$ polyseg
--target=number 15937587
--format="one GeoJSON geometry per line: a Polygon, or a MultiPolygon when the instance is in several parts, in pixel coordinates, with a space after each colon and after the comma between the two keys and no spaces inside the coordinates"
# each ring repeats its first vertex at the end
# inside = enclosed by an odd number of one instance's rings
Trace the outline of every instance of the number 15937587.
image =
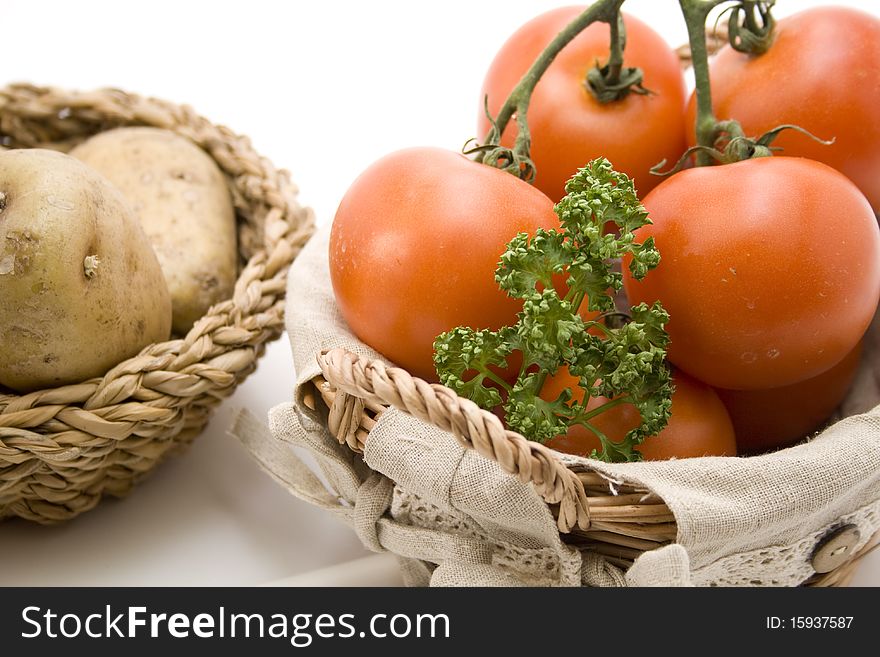
{"type": "Polygon", "coordinates": [[[854,620],[854,616],[793,616],[784,618],[776,616],[766,616],[766,628],[774,630],[783,629],[850,629],[854,620]]]}

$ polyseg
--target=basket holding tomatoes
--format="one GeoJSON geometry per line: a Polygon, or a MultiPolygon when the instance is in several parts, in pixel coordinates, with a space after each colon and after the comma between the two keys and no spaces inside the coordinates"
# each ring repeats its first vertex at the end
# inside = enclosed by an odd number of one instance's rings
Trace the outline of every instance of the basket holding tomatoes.
{"type": "Polygon", "coordinates": [[[690,39],[696,90],[688,105],[678,57],[652,29],[620,11],[623,0],[599,0],[588,7],[554,10],[526,24],[501,48],[486,77],[478,127],[481,140],[459,154],[429,147],[395,152],[372,165],[351,185],[334,218],[330,246],[331,279],[341,315],[359,338],[417,376],[440,382],[501,417],[509,428],[555,449],[612,461],[753,453],[788,446],[821,427],[846,395],[859,361],[860,345],[880,302],[880,232],[875,214],[880,197],[880,124],[874,119],[880,100],[880,20],[843,7],[809,11],[775,22],[771,2],[734,1],[729,18],[729,41],[710,65],[705,44],[707,19],[717,0],[680,0],[690,39]],[[677,163],[665,178],[651,172],[664,162],[677,163]]]}

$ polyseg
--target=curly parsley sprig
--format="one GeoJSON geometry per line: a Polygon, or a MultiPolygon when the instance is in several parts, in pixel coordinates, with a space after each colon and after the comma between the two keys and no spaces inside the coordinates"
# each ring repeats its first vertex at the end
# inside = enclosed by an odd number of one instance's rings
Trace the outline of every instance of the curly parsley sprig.
{"type": "Polygon", "coordinates": [[[533,237],[523,232],[510,241],[494,275],[499,285],[509,296],[524,300],[515,324],[496,331],[459,327],[440,335],[434,343],[436,369],[442,383],[488,410],[502,407],[508,427],[539,443],[566,433],[571,425],[580,424],[596,434],[603,445],[592,457],[610,461],[637,461],[642,457],[634,447],[666,426],[670,412],[672,385],[665,360],[668,337],[664,329],[668,316],[660,304],[632,306],[630,321],[615,329],[602,321],[585,321],[577,312],[584,302],[589,310],[607,314],[615,311],[614,294],[622,287],[622,276],[612,268],[616,260],[626,257],[633,276],[641,280],[661,259],[651,237],[638,244],[633,232],[650,221],[638,199],[631,179],[613,170],[609,161],[603,158],[590,162],[566,184],[566,195],[554,208],[560,220],[560,230],[537,230],[533,237]],[[591,423],[594,417],[620,403],[632,403],[642,416],[642,424],[629,432],[621,442],[612,441],[591,423]],[[586,392],[581,403],[575,400],[571,389],[566,389],[552,402],[540,397],[546,377],[565,365],[586,392]],[[512,355],[521,357],[520,373],[512,386],[498,374],[510,368],[512,355]],[[611,400],[595,408],[587,408],[590,399],[601,396],[611,400]],[[565,296],[557,293],[557,284],[565,276],[565,296]],[[609,221],[618,226],[617,234],[604,230],[609,221]]]}

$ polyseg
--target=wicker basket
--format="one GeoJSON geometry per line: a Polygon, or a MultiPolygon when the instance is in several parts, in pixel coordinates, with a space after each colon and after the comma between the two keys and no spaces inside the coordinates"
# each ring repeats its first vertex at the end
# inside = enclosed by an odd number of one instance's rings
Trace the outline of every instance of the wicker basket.
{"type": "MultiPolygon", "coordinates": [[[[831,439],[747,459],[722,458],[648,464],[606,464],[564,455],[506,429],[497,417],[439,384],[430,384],[387,362],[352,333],[335,309],[327,259],[329,232],[321,229],[291,270],[290,287],[300,300],[287,318],[298,382],[293,402],[272,409],[268,430],[245,418],[234,431],[263,467],[293,494],[332,513],[351,526],[368,549],[392,551],[400,557],[406,580],[412,584],[471,585],[475,582],[621,585],[634,570],[632,582],[671,585],[669,581],[715,585],[776,585],[839,586],[848,583],[859,560],[878,544],[880,521],[880,475],[864,471],[880,461],[880,407],[872,397],[870,412],[836,424],[839,432],[831,439]],[[783,463],[793,477],[780,487],[781,504],[765,516],[757,515],[779,499],[768,494],[765,506],[750,498],[740,508],[748,520],[712,537],[713,524],[728,507],[712,506],[707,520],[695,530],[693,519],[680,515],[682,497],[664,499],[650,485],[637,483],[642,476],[686,468],[726,468],[736,487],[744,469],[753,472],[748,493],[757,485],[773,491],[762,468],[783,463]],[[669,575],[667,557],[688,556],[685,545],[696,533],[703,542],[697,570],[669,575]],[[821,510],[796,476],[806,466],[830,503],[821,510]],[[860,461],[858,470],[836,476],[825,457],[826,446],[843,462],[860,461]],[[864,443],[862,434],[846,433],[860,421],[870,430],[871,452],[860,459],[847,458],[864,443]],[[326,476],[319,482],[289,447],[308,449],[326,476]],[[871,486],[867,505],[858,496],[858,514],[846,505],[857,497],[852,490],[869,478],[871,486]],[[750,540],[764,522],[775,528],[767,543],[750,540]],[[534,521],[533,499],[545,524],[523,526],[534,521]],[[729,551],[724,543],[732,531],[740,539],[729,551]],[[775,568],[784,564],[787,570],[777,577],[775,568]],[[811,517],[786,515],[793,509],[811,517]],[[397,409],[417,419],[403,419],[397,409]],[[553,539],[544,543],[546,528],[553,539]]],[[[880,315],[871,330],[875,345],[863,354],[862,373],[880,362],[880,315]]],[[[686,67],[690,51],[682,47],[678,52],[686,67]]],[[[725,40],[716,38],[709,44],[712,51],[725,40]]],[[[699,482],[675,480],[684,488],[699,482]]],[[[664,491],[677,490],[664,478],[664,491]]]]}
{"type": "Polygon", "coordinates": [[[227,178],[237,214],[240,269],[232,298],[214,305],[184,337],[149,346],[103,375],[80,383],[19,395],[0,390],[0,519],[16,516],[43,523],[66,520],[95,506],[104,493],[121,497],[172,450],[187,444],[205,427],[213,408],[253,371],[266,343],[282,333],[287,269],[314,230],[313,215],[297,203],[297,190],[286,173],[255,152],[247,139],[208,121],[189,108],[108,88],[83,94],[17,83],[0,90],[0,144],[14,148],[40,147],[66,151],[93,134],[121,126],[152,126],[174,131],[200,146],[214,159],[227,178]]]}
{"type": "MultiPolygon", "coordinates": [[[[581,549],[598,553],[611,563],[627,570],[642,553],[674,542],[677,535],[676,519],[664,501],[644,488],[625,482],[609,482],[608,477],[582,466],[569,467],[558,453],[505,428],[496,416],[441,385],[428,383],[399,368],[388,367],[380,360],[356,355],[343,349],[334,349],[320,354],[318,361],[322,374],[308,382],[303,395],[304,404],[324,417],[332,436],[355,452],[361,453],[380,415],[392,406],[452,434],[462,446],[500,464],[503,470],[534,486],[552,510],[564,541],[581,549]]],[[[816,575],[803,584],[810,586],[842,586],[848,583],[859,560],[880,543],[879,532],[859,550],[829,572],[816,575]]]]}

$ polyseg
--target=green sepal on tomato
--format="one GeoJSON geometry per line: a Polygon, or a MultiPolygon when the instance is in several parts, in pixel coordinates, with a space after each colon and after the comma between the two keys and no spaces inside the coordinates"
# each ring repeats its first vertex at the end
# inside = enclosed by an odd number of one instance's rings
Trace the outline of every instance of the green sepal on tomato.
{"type": "Polygon", "coordinates": [[[432,346],[436,336],[462,324],[483,329],[497,329],[514,321],[523,301],[511,298],[498,288],[494,276],[499,257],[510,238],[519,233],[533,234],[537,228],[551,229],[559,225],[551,200],[540,191],[516,177],[444,149],[421,147],[394,152],[373,163],[355,180],[340,203],[332,225],[330,240],[330,276],[339,311],[355,336],[418,377],[436,381],[432,346]]]}
{"type": "MultiPolygon", "coordinates": [[[[761,135],[780,125],[794,124],[825,140],[834,140],[829,146],[794,131],[783,132],[773,143],[784,155],[803,157],[823,162],[848,176],[866,196],[876,212],[880,212],[880,73],[880,19],[852,8],[830,6],[809,9],[779,20],[775,29],[776,36],[768,51],[760,55],[744,54],[727,45],[719,51],[710,66],[712,102],[715,114],[720,120],[736,119],[748,136],[761,135]]],[[[687,109],[686,121],[689,145],[694,146],[695,97],[691,96],[687,109]]]]}
{"type": "MultiPolygon", "coordinates": [[[[528,123],[531,136],[531,157],[537,169],[534,184],[555,201],[563,197],[566,181],[589,161],[602,156],[609,159],[617,170],[633,178],[641,194],[647,193],[659,180],[648,171],[661,160],[675,162],[686,148],[685,128],[680,117],[686,100],[686,89],[678,57],[659,34],[635,17],[624,15],[626,30],[625,66],[641,68],[643,75],[643,85],[650,93],[630,93],[623,98],[602,104],[586,86],[587,74],[598,62],[605,63],[609,56],[610,29],[606,23],[593,23],[580,33],[560,52],[536,85],[529,104],[528,123]]],[[[547,12],[526,23],[509,38],[496,55],[485,77],[479,103],[478,134],[483,138],[491,128],[484,101],[491,115],[495,117],[507,97],[541,52],[561,30],[583,11],[584,7],[564,7],[547,12]]],[[[503,133],[502,144],[512,147],[518,130],[513,121],[503,133]]]]}
{"type": "Polygon", "coordinates": [[[822,163],[801,158],[776,156],[681,171],[660,184],[642,201],[654,222],[638,230],[639,239],[654,238],[664,264],[642,281],[634,280],[624,266],[624,285],[631,303],[661,301],[669,313],[669,361],[689,374],[712,386],[731,389],[757,389],[787,386],[818,375],[840,362],[857,345],[873,318],[880,296],[880,230],[870,204],[849,179],[822,163]]]}

